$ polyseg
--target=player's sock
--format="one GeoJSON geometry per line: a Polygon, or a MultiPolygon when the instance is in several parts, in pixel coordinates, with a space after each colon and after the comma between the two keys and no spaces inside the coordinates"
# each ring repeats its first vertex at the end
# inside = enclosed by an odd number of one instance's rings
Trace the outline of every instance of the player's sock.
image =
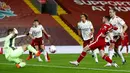
{"type": "Polygon", "coordinates": [[[109,56],[104,55],[102,58],[107,61],[107,62],[112,63],[112,61],[109,57],[109,56]]]}
{"type": "Polygon", "coordinates": [[[77,60],[78,64],[86,55],[86,52],[83,51],[80,55],[78,59],[77,60]]]}
{"type": "Polygon", "coordinates": [[[43,54],[44,56],[46,61],[49,62],[50,60],[50,58],[48,53],[45,49],[43,54]]]}
{"type": "Polygon", "coordinates": [[[28,45],[27,48],[29,51],[36,54],[38,52],[30,45],[28,45]]]}
{"type": "Polygon", "coordinates": [[[39,62],[42,62],[43,61],[39,55],[37,58],[39,62]]]}
{"type": "Polygon", "coordinates": [[[23,67],[27,64],[25,62],[21,62],[18,64],[16,64],[16,67],[19,68],[23,67]]]}
{"type": "Polygon", "coordinates": [[[19,65],[21,67],[23,67],[27,64],[24,62],[20,62],[19,65]]]}
{"type": "Polygon", "coordinates": [[[28,55],[27,60],[28,60],[32,59],[32,52],[29,51],[29,57],[28,55]]]}
{"type": "Polygon", "coordinates": [[[28,60],[32,59],[32,55],[29,55],[26,60],[28,60]]]}
{"type": "Polygon", "coordinates": [[[93,53],[96,64],[98,61],[98,59],[97,54],[94,50],[93,53]]]}
{"type": "Polygon", "coordinates": [[[111,60],[112,60],[112,58],[114,54],[114,50],[112,48],[110,51],[109,49],[108,55],[111,60]]]}
{"type": "Polygon", "coordinates": [[[126,53],[128,56],[128,54],[129,49],[127,45],[126,47],[126,53]]]}
{"type": "Polygon", "coordinates": [[[122,47],[123,46],[119,46],[118,49],[118,53],[119,55],[122,60],[123,63],[125,60],[123,55],[121,51],[120,51],[122,47]]]}

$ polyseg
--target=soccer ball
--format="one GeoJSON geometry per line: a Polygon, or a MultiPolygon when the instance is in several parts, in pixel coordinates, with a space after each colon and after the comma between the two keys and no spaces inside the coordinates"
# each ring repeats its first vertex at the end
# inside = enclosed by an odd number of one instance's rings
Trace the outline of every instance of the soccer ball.
{"type": "Polygon", "coordinates": [[[49,49],[49,50],[51,53],[55,53],[56,51],[56,47],[53,45],[51,45],[49,49]]]}

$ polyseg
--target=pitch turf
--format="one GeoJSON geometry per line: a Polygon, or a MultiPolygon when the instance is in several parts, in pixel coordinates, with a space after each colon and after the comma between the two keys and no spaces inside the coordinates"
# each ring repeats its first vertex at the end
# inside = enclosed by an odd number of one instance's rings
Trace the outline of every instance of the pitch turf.
{"type": "MultiPolygon", "coordinates": [[[[115,57],[113,58],[117,63],[120,67],[119,68],[111,67],[105,67],[103,66],[107,63],[100,58],[102,57],[98,57],[99,59],[99,63],[95,63],[94,59],[89,55],[82,61],[78,67],[76,67],[72,65],[69,64],[69,61],[76,60],[79,55],[80,54],[52,54],[50,55],[51,59],[51,62],[48,63],[44,61],[45,62],[38,62],[37,59],[33,59],[28,61],[25,62],[27,62],[27,66],[23,67],[25,68],[17,69],[14,64],[9,62],[5,59],[4,55],[0,55],[0,73],[130,73],[130,61],[129,56],[125,56],[125,57],[127,61],[128,62],[124,65],[122,65],[122,63],[119,57],[115,57]]],[[[21,55],[21,58],[26,59],[27,55],[23,55],[22,57],[21,55]]],[[[43,60],[43,57],[42,58],[43,60]]]]}

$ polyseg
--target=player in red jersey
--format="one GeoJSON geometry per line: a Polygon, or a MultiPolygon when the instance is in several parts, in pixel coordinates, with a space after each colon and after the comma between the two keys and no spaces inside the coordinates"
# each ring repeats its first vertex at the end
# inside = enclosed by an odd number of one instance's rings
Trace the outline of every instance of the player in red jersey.
{"type": "Polygon", "coordinates": [[[78,66],[82,59],[86,56],[86,52],[90,50],[93,50],[97,48],[101,51],[99,52],[102,58],[103,59],[112,64],[112,66],[117,67],[118,67],[118,65],[112,61],[109,57],[110,56],[105,55],[104,51],[104,47],[106,46],[105,38],[107,34],[108,36],[110,31],[111,32],[113,29],[116,30],[118,29],[110,24],[109,23],[110,17],[108,16],[104,16],[103,19],[103,23],[104,23],[100,29],[97,35],[95,40],[90,44],[88,45],[84,48],[83,49],[83,50],[79,57],[76,61],[70,61],[70,65],[71,64],[78,66]]]}
{"type": "MultiPolygon", "coordinates": [[[[29,35],[32,39],[31,45],[36,48],[36,49],[42,51],[40,52],[44,51],[45,60],[48,62],[50,61],[50,58],[46,50],[45,49],[43,38],[42,39],[43,33],[45,34],[47,38],[51,36],[45,31],[45,30],[41,24],[40,24],[38,20],[34,20],[33,25],[30,29],[29,34],[29,35]]],[[[30,54],[27,59],[28,60],[30,60],[32,58],[32,54],[30,51],[30,54]]],[[[41,59],[39,55],[38,60],[41,61],[43,60],[41,59]]]]}
{"type": "Polygon", "coordinates": [[[124,33],[124,39],[122,39],[121,43],[122,49],[121,49],[122,51],[123,47],[126,47],[126,55],[128,55],[129,48],[128,47],[129,43],[128,34],[126,33],[124,33]]]}

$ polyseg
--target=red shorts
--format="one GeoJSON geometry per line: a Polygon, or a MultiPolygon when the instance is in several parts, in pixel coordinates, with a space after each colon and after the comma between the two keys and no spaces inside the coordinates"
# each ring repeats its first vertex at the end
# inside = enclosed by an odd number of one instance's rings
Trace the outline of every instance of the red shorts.
{"type": "Polygon", "coordinates": [[[32,40],[31,44],[33,47],[37,46],[44,45],[44,42],[42,37],[40,38],[36,38],[32,40]]]}
{"type": "Polygon", "coordinates": [[[88,45],[91,50],[95,50],[97,48],[100,50],[104,50],[104,48],[106,45],[105,38],[100,37],[98,38],[92,42],[92,43],[88,45]]]}
{"type": "Polygon", "coordinates": [[[93,39],[92,37],[91,39],[87,40],[86,39],[83,43],[83,48],[88,45],[90,44],[93,39]]]}

